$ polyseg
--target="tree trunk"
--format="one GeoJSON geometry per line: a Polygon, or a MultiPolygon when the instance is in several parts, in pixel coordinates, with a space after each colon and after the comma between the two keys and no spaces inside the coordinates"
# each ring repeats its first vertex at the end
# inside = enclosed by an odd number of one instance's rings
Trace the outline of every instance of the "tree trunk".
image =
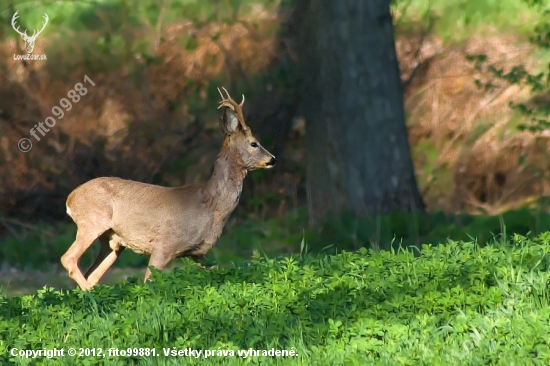
{"type": "Polygon", "coordinates": [[[397,211],[424,210],[425,206],[418,190],[411,158],[404,117],[402,88],[396,55],[390,11],[389,0],[298,0],[295,14],[297,43],[296,47],[300,60],[303,89],[303,104],[306,121],[306,141],[308,196],[310,216],[313,222],[318,222],[327,211],[350,211],[357,215],[367,215],[397,211]]]}

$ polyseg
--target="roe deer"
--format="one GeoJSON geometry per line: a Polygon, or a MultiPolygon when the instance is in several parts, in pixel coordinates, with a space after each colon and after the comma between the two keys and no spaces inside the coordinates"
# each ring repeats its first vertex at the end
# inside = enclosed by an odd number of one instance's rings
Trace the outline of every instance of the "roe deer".
{"type": "MultiPolygon", "coordinates": [[[[85,291],[95,285],[116,260],[125,248],[150,256],[149,265],[162,270],[173,258],[188,256],[196,261],[207,253],[216,243],[229,216],[238,204],[244,179],[248,171],[260,168],[272,168],[276,162],[276,158],[259,144],[244,121],[243,113],[244,95],[239,105],[232,99],[226,89],[222,87],[226,96],[218,89],[222,99],[218,108],[224,108],[219,120],[224,137],[222,148],[215,163],[211,178],[205,183],[170,188],[111,177],[96,178],[78,187],[68,196],[66,204],[68,214],[77,225],[76,240],[62,257],[61,262],[71,278],[85,291]],[[78,260],[98,237],[101,244],[100,252],[90,269],[83,275],[78,266],[78,260]]],[[[144,282],[148,279],[151,273],[148,267],[145,273],[144,282]]]]}

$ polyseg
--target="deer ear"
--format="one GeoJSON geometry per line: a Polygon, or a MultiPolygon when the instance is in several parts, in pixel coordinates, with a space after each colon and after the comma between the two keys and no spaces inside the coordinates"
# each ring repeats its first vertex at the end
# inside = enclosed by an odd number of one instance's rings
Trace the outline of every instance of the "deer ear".
{"type": "Polygon", "coordinates": [[[220,117],[220,125],[221,129],[226,135],[230,135],[238,131],[240,123],[237,116],[231,109],[226,107],[223,113],[220,117]]]}

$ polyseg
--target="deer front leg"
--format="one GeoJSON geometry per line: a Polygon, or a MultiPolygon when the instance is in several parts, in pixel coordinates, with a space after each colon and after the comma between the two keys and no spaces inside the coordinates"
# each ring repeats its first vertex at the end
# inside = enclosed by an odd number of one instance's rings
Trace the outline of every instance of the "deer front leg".
{"type": "Polygon", "coordinates": [[[202,261],[205,257],[205,255],[193,255],[189,257],[197,264],[197,266],[203,269],[207,269],[207,267],[206,266],[202,264],[202,261]]]}
{"type": "Polygon", "coordinates": [[[166,265],[173,259],[173,257],[167,254],[160,251],[156,251],[151,254],[150,260],[148,264],[148,268],[146,270],[144,278],[144,282],[146,282],[149,278],[151,274],[151,271],[149,267],[154,267],[160,270],[163,270],[166,265]]]}

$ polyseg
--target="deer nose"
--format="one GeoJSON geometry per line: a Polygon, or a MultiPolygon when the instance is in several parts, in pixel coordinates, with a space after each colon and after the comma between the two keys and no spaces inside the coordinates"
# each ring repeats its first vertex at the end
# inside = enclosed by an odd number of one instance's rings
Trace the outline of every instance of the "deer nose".
{"type": "Polygon", "coordinates": [[[277,159],[274,157],[272,157],[270,161],[265,165],[269,166],[273,166],[277,163],[277,159]]]}

